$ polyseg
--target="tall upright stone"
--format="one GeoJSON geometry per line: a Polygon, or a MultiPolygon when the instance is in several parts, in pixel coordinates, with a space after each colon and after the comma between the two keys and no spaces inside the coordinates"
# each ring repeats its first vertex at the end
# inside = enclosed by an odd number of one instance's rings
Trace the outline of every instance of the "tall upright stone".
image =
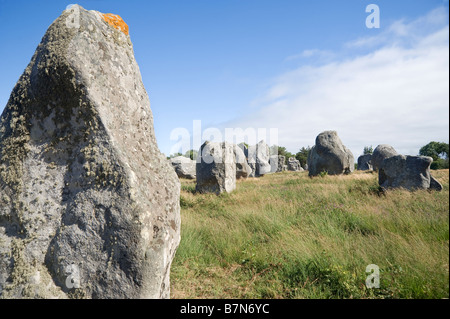
{"type": "Polygon", "coordinates": [[[271,166],[271,172],[273,173],[280,172],[284,171],[285,156],[281,155],[272,155],[270,156],[270,160],[269,162],[271,166]]]}
{"type": "Polygon", "coordinates": [[[255,145],[248,147],[248,163],[252,169],[251,177],[259,177],[272,172],[270,162],[269,164],[270,158],[270,147],[266,144],[264,140],[262,140],[255,145]]]}
{"type": "Polygon", "coordinates": [[[324,171],[331,175],[346,174],[354,171],[354,158],[352,152],[344,145],[335,131],[324,131],[316,137],[315,145],[311,149],[308,155],[307,164],[308,164],[309,176],[314,176],[319,174],[324,171]]]}
{"type": "Polygon", "coordinates": [[[305,170],[301,167],[300,162],[300,161],[293,157],[289,157],[288,161],[287,162],[287,167],[289,171],[302,171],[305,170]]]}
{"type": "Polygon", "coordinates": [[[180,240],[179,192],[180,184],[175,172],[157,146],[149,100],[135,59],[127,25],[119,16],[86,10],[75,4],[54,21],[45,34],[30,62],[14,88],[1,118],[0,129],[0,298],[61,298],[72,297],[95,298],[169,298],[170,266],[180,240]]]}
{"type": "Polygon", "coordinates": [[[200,193],[214,193],[219,194],[225,192],[232,192],[236,187],[236,166],[235,145],[227,142],[212,142],[206,141],[200,148],[197,159],[196,168],[196,191],[200,193]]]}
{"type": "Polygon", "coordinates": [[[238,145],[233,145],[236,165],[236,177],[237,179],[250,177],[249,176],[252,171],[251,167],[248,165],[246,156],[244,151],[242,147],[238,145]]]}
{"type": "Polygon", "coordinates": [[[372,170],[373,168],[371,160],[372,158],[372,154],[363,154],[358,157],[357,164],[357,169],[360,170],[372,170]]]}

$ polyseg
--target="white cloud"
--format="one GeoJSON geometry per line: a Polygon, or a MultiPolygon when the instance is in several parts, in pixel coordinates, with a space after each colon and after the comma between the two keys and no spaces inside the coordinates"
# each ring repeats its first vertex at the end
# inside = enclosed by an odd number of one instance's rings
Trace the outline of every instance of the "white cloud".
{"type": "Polygon", "coordinates": [[[312,58],[325,59],[329,59],[333,57],[333,54],[329,51],[325,50],[313,49],[308,49],[303,51],[299,54],[289,56],[284,60],[286,61],[290,61],[300,59],[312,58]]]}
{"type": "MultiPolygon", "coordinates": [[[[354,41],[349,47],[361,45],[365,40],[377,44],[370,52],[351,58],[343,59],[334,58],[325,64],[300,67],[277,77],[264,95],[254,101],[251,115],[226,123],[226,127],[277,127],[279,131],[279,144],[291,151],[297,151],[301,146],[313,145],[317,134],[325,130],[336,130],[346,146],[350,148],[356,157],[361,154],[364,146],[369,145],[375,146],[384,143],[390,144],[401,153],[416,155],[420,147],[433,140],[440,141],[448,141],[449,131],[449,35],[448,18],[442,8],[431,12],[425,16],[411,22],[399,21],[394,23],[378,36],[354,41]]],[[[320,52],[311,50],[302,52],[303,56],[320,52]]]]}
{"type": "Polygon", "coordinates": [[[381,33],[376,36],[366,37],[356,39],[345,44],[345,47],[354,49],[359,48],[375,48],[384,45],[400,45],[407,46],[415,43],[424,37],[434,32],[445,25],[448,25],[448,10],[444,8],[440,7],[431,11],[425,15],[415,20],[408,22],[403,19],[394,22],[385,28],[383,28],[381,33]]]}

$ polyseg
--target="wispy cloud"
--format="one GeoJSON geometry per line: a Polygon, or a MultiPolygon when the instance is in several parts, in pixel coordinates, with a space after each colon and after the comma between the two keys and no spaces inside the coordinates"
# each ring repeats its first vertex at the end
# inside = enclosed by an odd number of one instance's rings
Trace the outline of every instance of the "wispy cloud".
{"type": "MultiPolygon", "coordinates": [[[[312,145],[317,134],[325,130],[336,130],[345,144],[358,156],[366,145],[391,144],[400,152],[406,154],[417,154],[419,148],[432,140],[448,141],[449,129],[449,40],[448,14],[445,9],[437,9],[422,17],[409,22],[403,20],[393,23],[377,36],[353,41],[343,47],[357,47],[369,42],[373,44],[372,49],[356,56],[351,54],[339,57],[330,51],[331,61],[317,65],[303,66],[278,76],[263,95],[255,100],[256,108],[252,108],[252,115],[245,116],[225,124],[229,127],[277,127],[279,131],[279,143],[294,152],[303,146],[312,145]]],[[[291,58],[302,58],[328,51],[312,50],[302,52],[301,56],[291,58]]]]}
{"type": "Polygon", "coordinates": [[[348,48],[375,48],[384,45],[402,45],[404,46],[413,45],[424,37],[436,31],[446,25],[448,25],[448,11],[441,7],[433,10],[423,16],[411,21],[406,21],[406,19],[402,19],[394,22],[385,28],[384,28],[382,32],[376,36],[358,38],[352,41],[347,42],[344,46],[348,48]]]}
{"type": "Polygon", "coordinates": [[[315,49],[308,49],[303,51],[299,54],[289,56],[285,58],[285,61],[290,61],[294,60],[310,58],[329,59],[333,57],[334,57],[334,55],[331,51],[315,49]]]}

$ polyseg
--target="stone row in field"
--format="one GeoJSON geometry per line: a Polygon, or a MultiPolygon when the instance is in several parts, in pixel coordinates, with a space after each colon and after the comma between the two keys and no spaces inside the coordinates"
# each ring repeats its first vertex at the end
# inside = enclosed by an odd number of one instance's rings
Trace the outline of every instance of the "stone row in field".
{"type": "MultiPolygon", "coordinates": [[[[196,188],[198,192],[212,192],[217,194],[234,190],[236,186],[236,178],[247,177],[259,177],[267,174],[286,170],[303,171],[299,161],[293,158],[289,158],[285,166],[285,156],[275,155],[270,156],[269,147],[263,140],[257,144],[248,148],[242,144],[238,146],[227,142],[217,143],[205,142],[199,150],[199,156],[196,162],[196,188]]],[[[399,155],[391,145],[379,144],[372,153],[358,157],[358,167],[362,170],[379,170],[379,185],[384,189],[393,188],[403,188],[411,190],[418,189],[430,189],[441,190],[442,186],[431,175],[429,169],[432,159],[424,156],[409,156],[399,155]]],[[[311,149],[307,161],[309,176],[349,174],[355,170],[354,156],[351,151],[343,144],[336,131],[324,131],[316,137],[315,144],[311,149]]],[[[193,173],[194,161],[193,161],[189,165],[193,173]]]]}

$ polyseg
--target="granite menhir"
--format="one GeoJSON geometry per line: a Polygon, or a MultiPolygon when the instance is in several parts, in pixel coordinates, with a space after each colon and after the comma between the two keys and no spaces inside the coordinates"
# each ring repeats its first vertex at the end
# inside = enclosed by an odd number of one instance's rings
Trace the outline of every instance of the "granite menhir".
{"type": "Polygon", "coordinates": [[[14,88],[1,118],[0,129],[0,298],[169,298],[170,266],[180,240],[180,209],[179,202],[180,184],[175,172],[157,146],[149,100],[135,58],[127,24],[117,15],[85,10],[76,4],[64,11],[49,27],[26,69],[14,88]]]}

